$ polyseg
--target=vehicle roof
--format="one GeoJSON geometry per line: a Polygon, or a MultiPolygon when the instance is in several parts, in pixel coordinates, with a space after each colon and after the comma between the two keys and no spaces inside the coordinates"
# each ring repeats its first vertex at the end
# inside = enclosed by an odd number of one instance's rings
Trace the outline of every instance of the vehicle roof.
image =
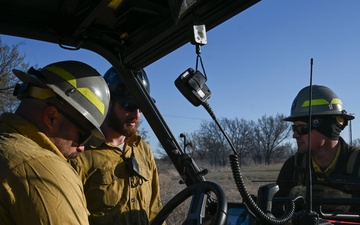
{"type": "Polygon", "coordinates": [[[107,58],[102,48],[113,49],[112,54],[121,55],[122,63],[131,68],[143,68],[190,41],[192,36],[192,21],[197,20],[206,25],[206,29],[209,30],[258,2],[260,0],[186,0],[182,1],[176,0],[105,0],[101,1],[85,0],[0,0],[0,25],[1,29],[0,33],[10,35],[55,43],[72,48],[84,48],[94,51],[107,58]],[[188,10],[183,10],[185,5],[191,6],[188,10]]]}
{"type": "Polygon", "coordinates": [[[0,34],[15,36],[59,44],[61,47],[74,50],[79,49],[87,49],[101,55],[116,69],[132,95],[135,99],[147,121],[170,159],[187,185],[194,183],[203,178],[198,168],[184,171],[183,166],[179,162],[179,158],[183,158],[183,151],[163,119],[152,99],[142,85],[140,81],[132,71],[142,69],[194,39],[193,24],[203,24],[208,31],[260,1],[258,0],[127,0],[0,0],[0,34]]]}

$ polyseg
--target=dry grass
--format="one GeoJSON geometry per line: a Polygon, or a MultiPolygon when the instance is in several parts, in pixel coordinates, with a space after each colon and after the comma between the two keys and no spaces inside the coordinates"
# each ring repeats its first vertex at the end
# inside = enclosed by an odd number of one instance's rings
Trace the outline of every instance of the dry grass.
{"type": "MultiPolygon", "coordinates": [[[[264,165],[248,166],[241,168],[241,174],[247,189],[250,194],[257,195],[257,191],[260,186],[270,183],[274,183],[277,177],[279,171],[282,164],[278,164],[276,165],[270,165],[266,166],[264,165]]],[[[228,201],[233,201],[238,202],[242,200],[233,177],[232,171],[229,169],[225,169],[221,170],[210,170],[209,174],[206,176],[207,180],[213,181],[219,184],[223,189],[228,197],[228,201]]]]}
{"type": "MultiPolygon", "coordinates": [[[[257,195],[257,191],[260,186],[270,183],[274,183],[282,164],[268,165],[245,166],[241,168],[241,173],[247,189],[250,194],[257,195]]],[[[162,198],[163,203],[164,205],[179,192],[185,188],[185,184],[178,184],[181,178],[176,170],[172,165],[158,164],[162,198]]],[[[220,169],[203,167],[208,169],[209,173],[205,176],[206,180],[215,182],[223,188],[229,202],[241,202],[242,200],[241,196],[237,188],[230,168],[220,169]]],[[[187,202],[179,206],[168,218],[168,224],[176,225],[177,224],[182,224],[187,213],[189,200],[187,202]]]]}

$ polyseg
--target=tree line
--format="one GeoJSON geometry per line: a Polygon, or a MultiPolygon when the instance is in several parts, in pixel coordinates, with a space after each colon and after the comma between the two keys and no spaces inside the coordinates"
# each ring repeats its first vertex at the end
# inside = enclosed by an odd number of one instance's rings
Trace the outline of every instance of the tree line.
{"type": "MultiPolygon", "coordinates": [[[[201,122],[199,129],[189,133],[184,133],[180,136],[187,138],[179,138],[178,141],[185,152],[197,161],[201,161],[209,165],[217,167],[223,167],[228,166],[229,160],[228,158],[230,154],[237,154],[240,164],[246,163],[249,164],[263,164],[268,165],[272,163],[283,162],[297,151],[297,147],[296,143],[292,137],[291,123],[284,121],[285,115],[281,114],[273,116],[264,115],[259,119],[255,121],[251,120],[222,118],[218,122],[231,141],[235,149],[235,153],[228,142],[215,121],[205,121],[201,122]]],[[[162,160],[168,160],[167,156],[165,151],[159,143],[155,152],[159,155],[162,160]]],[[[357,138],[351,142],[353,146],[360,147],[360,138],[357,138]]]]}
{"type": "MultiPolygon", "coordinates": [[[[232,144],[230,144],[215,121],[202,121],[198,130],[188,133],[183,133],[182,136],[187,138],[180,138],[179,142],[185,152],[195,159],[205,161],[211,166],[222,167],[228,166],[228,156],[231,154],[237,154],[240,164],[251,161],[255,164],[268,164],[282,160],[287,158],[296,151],[293,146],[290,139],[292,134],[290,123],[283,121],[286,115],[280,114],[273,116],[269,116],[265,115],[256,121],[234,118],[236,119],[220,118],[218,122],[222,129],[231,141],[232,144]],[[234,149],[230,146],[232,145],[234,149]]],[[[156,151],[163,159],[167,158],[166,153],[160,144],[156,151]]]]}

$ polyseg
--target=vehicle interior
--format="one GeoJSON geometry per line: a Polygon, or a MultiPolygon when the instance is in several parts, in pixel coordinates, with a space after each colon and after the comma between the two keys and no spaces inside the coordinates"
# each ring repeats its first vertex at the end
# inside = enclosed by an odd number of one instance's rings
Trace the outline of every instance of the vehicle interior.
{"type": "MultiPolygon", "coordinates": [[[[186,44],[191,43],[199,47],[204,44],[201,27],[205,24],[208,31],[220,25],[224,22],[259,2],[260,0],[103,0],[96,1],[87,0],[0,0],[0,34],[9,35],[43,41],[56,44],[63,48],[72,50],[81,49],[86,49],[97,53],[103,57],[118,70],[131,93],[141,107],[141,111],[187,187],[169,202],[164,207],[152,224],[161,224],[176,206],[187,199],[193,196],[191,208],[184,224],[205,224],[206,220],[203,211],[207,204],[215,204],[216,209],[213,213],[209,224],[246,224],[239,222],[239,218],[248,219],[247,224],[284,224],[293,217],[295,208],[294,200],[290,199],[282,200],[288,205],[280,217],[274,217],[269,211],[269,205],[276,190],[276,185],[268,185],[259,192],[257,202],[247,193],[245,185],[242,180],[240,169],[235,153],[231,160],[235,180],[244,202],[238,203],[228,203],[221,187],[215,183],[205,179],[206,171],[201,170],[190,156],[186,154],[167,125],[161,114],[133,71],[144,68],[186,44]],[[205,193],[213,192],[216,197],[216,202],[210,202],[205,193]],[[245,216],[242,211],[248,212],[245,216]]],[[[206,104],[206,100],[209,95],[204,77],[196,71],[188,71],[189,76],[177,79],[177,86],[184,96],[194,105],[206,104]]],[[[352,217],[348,215],[340,218],[352,222],[359,221],[359,216],[352,217]]],[[[298,224],[313,224],[308,221],[302,221],[298,224]]],[[[329,219],[334,219],[330,214],[329,219]]]]}

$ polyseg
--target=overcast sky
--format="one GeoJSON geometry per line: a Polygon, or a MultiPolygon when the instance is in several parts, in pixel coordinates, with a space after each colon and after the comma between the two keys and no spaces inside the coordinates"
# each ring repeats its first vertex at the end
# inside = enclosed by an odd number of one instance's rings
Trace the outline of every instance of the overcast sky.
{"type": "MultiPolygon", "coordinates": [[[[207,84],[212,93],[208,102],[218,118],[243,118],[247,120],[256,120],[264,115],[270,116],[279,113],[289,115],[291,103],[299,90],[310,84],[310,58],[314,59],[312,84],[329,86],[340,97],[346,110],[358,117],[352,123],[353,139],[360,138],[360,96],[359,92],[360,80],[360,26],[360,0],[355,0],[263,0],[217,27],[207,33],[208,43],[202,47],[201,55],[208,79],[207,84]]],[[[189,67],[195,68],[196,62],[195,46],[188,44],[145,68],[149,77],[151,86],[151,96],[156,99],[156,104],[173,133],[177,138],[181,132],[192,132],[198,130],[200,122],[212,119],[202,107],[195,107],[183,97],[174,84],[175,79],[189,67]]],[[[24,42],[21,49],[30,65],[44,66],[55,61],[74,59],[90,64],[102,74],[110,67],[109,63],[96,54],[85,50],[77,52],[60,49],[57,45],[11,37],[2,35],[2,42],[9,44],[24,42]]],[[[158,141],[145,122],[144,126],[150,133],[150,143],[153,149],[157,148],[158,141]]],[[[348,141],[350,136],[347,128],[341,135],[348,141]]]]}

